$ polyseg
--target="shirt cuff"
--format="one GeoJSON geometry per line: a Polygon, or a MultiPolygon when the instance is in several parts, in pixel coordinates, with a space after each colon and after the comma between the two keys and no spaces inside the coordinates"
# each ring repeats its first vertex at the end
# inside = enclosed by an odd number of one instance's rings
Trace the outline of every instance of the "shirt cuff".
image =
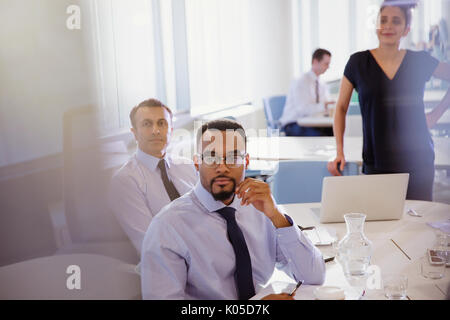
{"type": "Polygon", "coordinates": [[[299,241],[299,240],[303,242],[303,235],[300,231],[298,227],[294,224],[292,218],[286,214],[285,215],[285,216],[288,221],[291,225],[290,227],[279,228],[275,230],[277,235],[279,243],[288,243],[295,242],[299,241]]]}

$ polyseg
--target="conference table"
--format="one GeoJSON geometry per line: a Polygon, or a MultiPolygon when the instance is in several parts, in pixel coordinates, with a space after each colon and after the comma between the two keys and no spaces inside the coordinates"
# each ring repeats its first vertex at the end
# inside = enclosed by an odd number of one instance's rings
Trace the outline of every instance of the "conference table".
{"type": "MultiPolygon", "coordinates": [[[[299,118],[297,122],[300,126],[307,127],[333,127],[334,123],[334,118],[332,117],[321,114],[317,114],[319,115],[315,115],[307,117],[299,118]]],[[[436,125],[431,129],[447,128],[450,123],[450,110],[447,110],[438,121],[436,125]]],[[[425,110],[426,113],[430,112],[432,109],[430,108],[425,110]]],[[[362,117],[361,120],[362,122],[362,117]]]]}
{"type": "MultiPolygon", "coordinates": [[[[411,300],[439,300],[446,299],[450,284],[450,267],[445,268],[445,275],[442,279],[434,280],[424,278],[420,271],[420,260],[425,255],[427,248],[432,248],[435,242],[437,230],[426,224],[430,222],[450,220],[450,205],[433,202],[406,200],[405,205],[405,213],[400,220],[384,221],[366,221],[364,227],[364,233],[373,243],[373,254],[371,260],[371,266],[378,266],[381,273],[381,280],[384,274],[405,274],[408,279],[407,298],[411,300]],[[406,212],[410,208],[423,215],[421,217],[410,216],[406,212]]],[[[374,286],[374,289],[357,287],[346,279],[339,263],[335,260],[326,264],[326,277],[324,285],[329,286],[337,286],[345,290],[348,299],[365,299],[372,300],[386,299],[382,286],[374,286]]],[[[281,210],[292,217],[294,223],[304,226],[312,226],[326,228],[331,234],[335,233],[338,241],[346,235],[346,223],[321,224],[311,208],[320,208],[320,203],[303,203],[301,204],[292,204],[280,205],[281,210]]],[[[270,293],[290,292],[294,285],[293,281],[280,271],[276,271],[267,286],[253,298],[258,299],[270,293]]],[[[301,286],[295,295],[294,299],[315,299],[314,290],[317,286],[301,286]]],[[[332,246],[317,246],[324,254],[328,255],[333,251],[332,246]]]]}
{"type": "MultiPolygon", "coordinates": [[[[271,161],[288,160],[329,161],[334,159],[336,155],[336,143],[334,137],[248,137],[247,149],[251,159],[271,161]]],[[[445,137],[432,137],[434,143],[435,153],[435,169],[450,169],[450,139],[445,137]]],[[[344,137],[344,152],[347,162],[354,162],[362,166],[362,155],[363,137],[344,137]]]]}

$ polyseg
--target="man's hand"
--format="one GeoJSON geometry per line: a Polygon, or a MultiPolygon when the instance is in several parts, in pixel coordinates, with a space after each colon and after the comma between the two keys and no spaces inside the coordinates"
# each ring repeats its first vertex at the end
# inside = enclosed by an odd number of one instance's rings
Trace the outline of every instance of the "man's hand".
{"type": "Polygon", "coordinates": [[[286,293],[283,293],[279,294],[271,294],[264,297],[260,300],[294,300],[293,296],[290,295],[286,293]]]}
{"type": "Polygon", "coordinates": [[[291,226],[283,214],[280,213],[277,208],[273,199],[270,188],[268,184],[262,181],[255,179],[247,178],[240,183],[237,187],[235,192],[238,198],[241,199],[241,205],[252,205],[258,210],[264,213],[272,222],[276,228],[279,228],[291,226]]]}

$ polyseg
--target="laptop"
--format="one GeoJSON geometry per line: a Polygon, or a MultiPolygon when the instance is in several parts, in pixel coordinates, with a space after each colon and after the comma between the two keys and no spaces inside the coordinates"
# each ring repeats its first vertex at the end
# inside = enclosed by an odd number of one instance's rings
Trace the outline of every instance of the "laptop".
{"type": "Polygon", "coordinates": [[[323,181],[321,204],[319,219],[321,223],[325,223],[344,222],[344,214],[349,213],[364,213],[366,216],[366,221],[383,220],[396,220],[402,218],[409,177],[409,173],[402,173],[400,174],[388,174],[366,175],[331,177],[325,177],[323,181]]]}

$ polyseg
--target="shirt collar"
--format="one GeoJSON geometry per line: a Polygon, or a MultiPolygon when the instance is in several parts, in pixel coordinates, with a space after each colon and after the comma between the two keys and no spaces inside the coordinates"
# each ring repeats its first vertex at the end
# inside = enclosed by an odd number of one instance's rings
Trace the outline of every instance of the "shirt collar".
{"type": "MultiPolygon", "coordinates": [[[[210,192],[205,189],[201,183],[200,179],[195,186],[194,188],[194,192],[198,199],[205,208],[210,212],[214,212],[227,206],[221,201],[215,200],[210,192]]],[[[235,196],[232,202],[229,206],[238,210],[240,206],[239,203],[239,199],[235,196]]]]}
{"type": "Polygon", "coordinates": [[[310,70],[308,73],[312,80],[313,79],[314,81],[319,79],[319,78],[315,73],[313,70],[310,70]]]}
{"type": "MultiPolygon", "coordinates": [[[[154,171],[156,170],[158,164],[161,159],[148,154],[142,151],[141,149],[137,148],[136,155],[137,159],[143,163],[149,170],[154,171]]],[[[164,157],[163,158],[165,161],[168,168],[170,168],[170,158],[166,153],[164,157]]]]}

